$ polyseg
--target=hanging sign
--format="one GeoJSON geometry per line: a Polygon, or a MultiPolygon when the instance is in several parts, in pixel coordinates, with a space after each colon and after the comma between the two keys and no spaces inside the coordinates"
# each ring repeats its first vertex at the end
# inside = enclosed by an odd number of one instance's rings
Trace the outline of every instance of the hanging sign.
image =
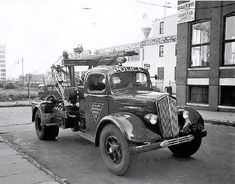
{"type": "Polygon", "coordinates": [[[195,1],[192,1],[178,5],[177,21],[177,24],[193,21],[195,20],[195,1]]]}

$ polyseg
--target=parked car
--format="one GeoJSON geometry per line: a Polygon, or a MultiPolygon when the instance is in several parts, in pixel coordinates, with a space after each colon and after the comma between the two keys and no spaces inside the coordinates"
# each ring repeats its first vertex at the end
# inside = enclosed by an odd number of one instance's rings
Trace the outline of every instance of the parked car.
{"type": "Polygon", "coordinates": [[[60,97],[59,93],[58,92],[53,84],[41,84],[37,87],[39,88],[38,93],[38,98],[42,100],[50,100],[50,98],[52,98],[59,99],[60,97]]]}

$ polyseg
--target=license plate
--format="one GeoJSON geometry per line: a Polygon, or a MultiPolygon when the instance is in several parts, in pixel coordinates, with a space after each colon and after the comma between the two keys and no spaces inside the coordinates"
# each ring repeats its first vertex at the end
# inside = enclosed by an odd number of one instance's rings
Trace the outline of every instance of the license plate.
{"type": "Polygon", "coordinates": [[[204,129],[204,125],[202,124],[194,124],[193,123],[192,128],[194,131],[197,130],[203,130],[204,129]]]}

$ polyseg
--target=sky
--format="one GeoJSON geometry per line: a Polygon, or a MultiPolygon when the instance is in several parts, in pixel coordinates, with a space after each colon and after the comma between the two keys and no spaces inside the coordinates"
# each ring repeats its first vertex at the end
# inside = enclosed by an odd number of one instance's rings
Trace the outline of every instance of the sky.
{"type": "MultiPolygon", "coordinates": [[[[151,4],[164,5],[166,1],[170,3],[169,5],[176,7],[178,0],[0,0],[0,45],[6,45],[7,79],[16,78],[22,73],[21,61],[23,57],[24,67],[24,74],[31,73],[44,73],[50,70],[50,66],[61,56],[64,50],[71,52],[78,44],[82,44],[84,50],[92,50],[136,42],[143,40],[144,38],[141,28],[147,26],[151,26],[153,20],[157,18],[162,18],[164,14],[164,8],[159,6],[149,5],[151,4]],[[139,1],[150,3],[150,4],[139,3],[139,1]]],[[[176,8],[169,8],[166,15],[171,15],[176,13],[176,8]]]]}

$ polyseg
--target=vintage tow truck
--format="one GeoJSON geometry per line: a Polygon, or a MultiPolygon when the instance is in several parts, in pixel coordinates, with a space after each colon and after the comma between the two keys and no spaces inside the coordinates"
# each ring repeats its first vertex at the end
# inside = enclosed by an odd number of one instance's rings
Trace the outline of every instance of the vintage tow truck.
{"type": "Polygon", "coordinates": [[[175,98],[167,93],[161,93],[153,91],[151,86],[150,75],[146,69],[137,67],[126,67],[119,64],[125,61],[125,57],[134,54],[133,52],[124,52],[111,55],[98,55],[84,56],[77,59],[69,59],[66,52],[63,56],[63,67],[68,67],[68,73],[60,66],[52,66],[52,70],[56,83],[55,85],[61,97],[60,99],[51,99],[47,101],[35,102],[32,106],[32,121],[35,122],[35,127],[38,138],[42,140],[53,140],[58,136],[59,128],[70,128],[74,131],[78,131],[79,135],[93,142],[95,146],[99,146],[101,155],[107,168],[113,173],[117,175],[125,175],[134,166],[137,154],[143,152],[167,147],[177,156],[184,157],[188,157],[195,153],[199,148],[201,144],[202,138],[206,136],[207,132],[204,128],[204,122],[201,116],[195,109],[188,107],[177,107],[175,98]],[[74,66],[90,66],[83,79],[75,80],[74,66]],[[70,85],[64,86],[62,78],[62,74],[69,76],[70,85]]]}

